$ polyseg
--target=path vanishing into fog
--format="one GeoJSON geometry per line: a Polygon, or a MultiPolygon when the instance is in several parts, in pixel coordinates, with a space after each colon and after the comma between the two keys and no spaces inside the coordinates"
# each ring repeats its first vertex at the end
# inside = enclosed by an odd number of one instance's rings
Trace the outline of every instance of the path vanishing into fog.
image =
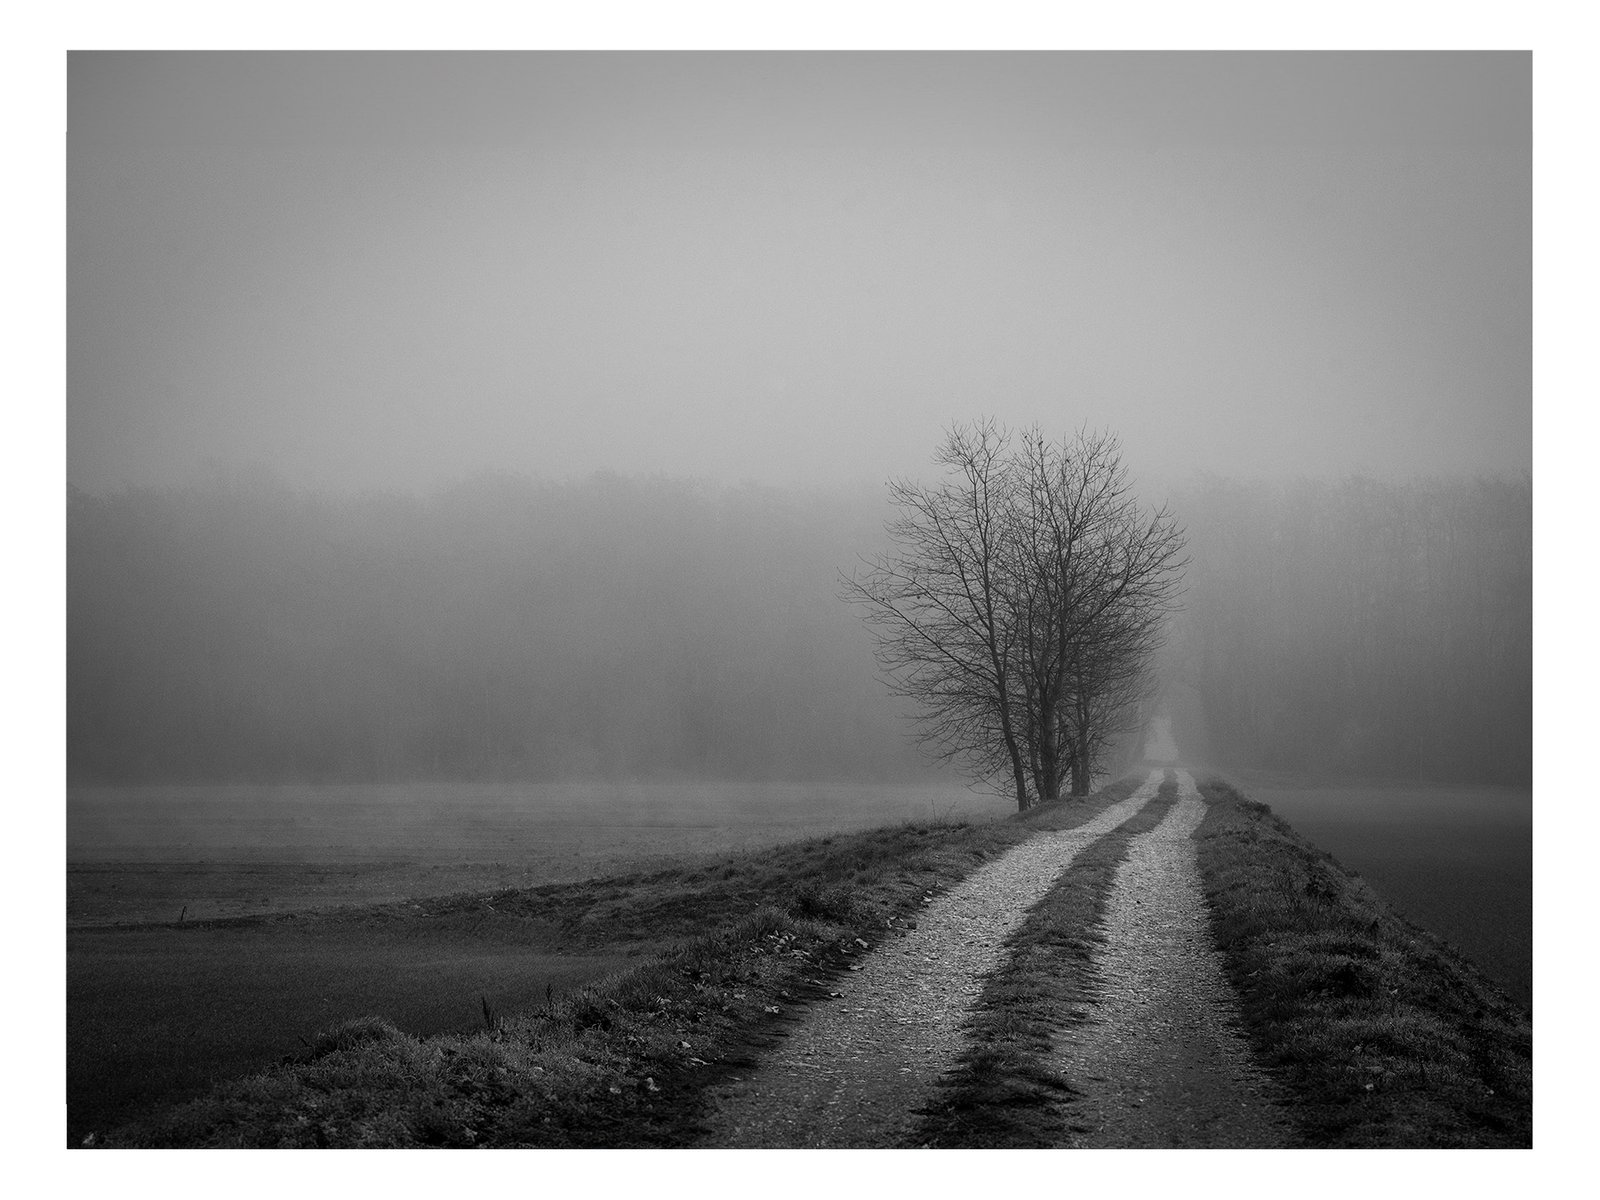
{"type": "Polygon", "coordinates": [[[1154,829],[1134,837],[1114,881],[1104,927],[1105,941],[1095,959],[1101,989],[1095,1002],[1056,1039],[1056,1066],[1083,1095],[1071,1105],[1071,1129],[1063,1144],[1099,1148],[1261,1147],[1285,1145],[1289,1131],[1272,1104],[1272,1086],[1254,1063],[1238,1025],[1237,1005],[1210,934],[1193,835],[1205,815],[1205,805],[1189,773],[1177,770],[1178,801],[1154,829]]]}
{"type": "MultiPolygon", "coordinates": [[[[705,1145],[728,1147],[877,1147],[914,1145],[919,1113],[967,1044],[964,1026],[988,976],[1004,963],[1006,939],[1085,849],[1135,815],[1154,799],[1166,773],[1155,769],[1137,791],[1074,829],[1042,831],[966,878],[926,908],[915,931],[875,949],[767,1055],[753,1072],[718,1089],[705,1145]]],[[[1106,924],[1107,942],[1096,959],[1099,995],[1055,1036],[1056,1065],[1079,1093],[1058,1144],[1065,1146],[1271,1146],[1284,1142],[1284,1126],[1238,1032],[1235,1008],[1209,937],[1192,834],[1205,810],[1189,774],[1179,771],[1177,802],[1157,827],[1133,838],[1111,888],[1106,924]]]]}

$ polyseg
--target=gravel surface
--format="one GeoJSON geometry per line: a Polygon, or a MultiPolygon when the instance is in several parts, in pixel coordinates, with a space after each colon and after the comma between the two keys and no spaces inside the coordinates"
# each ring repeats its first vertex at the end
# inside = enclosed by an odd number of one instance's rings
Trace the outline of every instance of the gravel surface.
{"type": "Polygon", "coordinates": [[[1058,1034],[1056,1067],[1085,1095],[1072,1103],[1064,1145],[1100,1148],[1274,1147],[1288,1144],[1290,1130],[1269,1082],[1255,1065],[1237,1023],[1237,1004],[1210,938],[1193,837],[1206,809],[1188,773],[1177,771],[1179,799],[1158,827],[1133,839],[1109,897],[1104,945],[1095,959],[1101,994],[1085,1011],[1086,1020],[1058,1034]]]}
{"type": "Polygon", "coordinates": [[[753,1074],[719,1089],[704,1145],[734,1147],[880,1147],[897,1145],[915,1128],[918,1109],[964,1046],[961,1024],[980,993],[984,977],[999,964],[1005,940],[1083,848],[1127,820],[1154,797],[1165,773],[1158,770],[1131,796],[1070,831],[1043,831],[970,876],[927,907],[917,929],[863,957],[859,969],[836,986],[841,995],[814,1008],[753,1074]]]}

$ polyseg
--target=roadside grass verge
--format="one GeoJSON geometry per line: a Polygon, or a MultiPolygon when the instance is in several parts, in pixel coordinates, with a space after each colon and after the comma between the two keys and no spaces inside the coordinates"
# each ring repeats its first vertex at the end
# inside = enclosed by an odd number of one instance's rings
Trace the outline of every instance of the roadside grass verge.
{"type": "Polygon", "coordinates": [[[699,1135],[711,1085],[744,1068],[815,1000],[826,996],[832,977],[884,937],[900,936],[931,897],[1042,828],[1071,828],[1131,793],[1139,781],[1130,778],[1086,800],[1046,805],[1009,819],[977,825],[924,822],[819,838],[729,858],[720,864],[571,884],[382,906],[338,918],[400,930],[415,927],[469,937],[524,937],[531,946],[592,950],[620,946],[641,955],[638,966],[531,1010],[500,1014],[485,1004],[479,1031],[417,1039],[380,1018],[366,1017],[321,1032],[297,1061],[216,1087],[206,1095],[114,1130],[92,1143],[105,1146],[630,1147],[688,1145],[699,1135]]]}
{"type": "Polygon", "coordinates": [[[1361,881],[1271,813],[1218,778],[1199,783],[1209,810],[1195,837],[1213,933],[1238,996],[1247,1033],[1260,1061],[1283,1085],[1302,1144],[1317,1147],[1531,1147],[1531,1021],[1526,1011],[1448,946],[1399,917],[1361,881]]]}
{"type": "Polygon", "coordinates": [[[1169,778],[1160,788],[1155,799],[1126,822],[1085,849],[1008,940],[1004,963],[987,981],[965,1029],[968,1046],[943,1080],[908,1145],[941,1148],[1039,1148],[1059,1145],[1070,1121],[1066,1107],[1076,1094],[1069,1080],[1051,1065],[1054,1032],[1084,1017],[1082,1007],[1094,1000],[1099,982],[1093,959],[1103,939],[1103,918],[1118,866],[1126,858],[1131,838],[1155,827],[1177,800],[1176,784],[1169,778]]]}

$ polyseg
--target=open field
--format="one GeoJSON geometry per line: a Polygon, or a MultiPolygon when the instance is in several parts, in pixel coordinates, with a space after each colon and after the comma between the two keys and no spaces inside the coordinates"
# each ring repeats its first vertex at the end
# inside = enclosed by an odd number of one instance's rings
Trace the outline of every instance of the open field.
{"type": "Polygon", "coordinates": [[[1524,1004],[1532,1006],[1532,798],[1530,789],[1383,783],[1347,784],[1246,771],[1229,773],[1252,799],[1265,803],[1308,840],[1360,874],[1375,891],[1410,920],[1456,946],[1524,1004]]]}
{"type": "Polygon", "coordinates": [[[805,837],[910,820],[945,819],[987,820],[1008,815],[1011,803],[946,781],[917,785],[803,784],[778,783],[616,784],[73,787],[68,792],[68,923],[78,925],[123,921],[176,921],[238,916],[576,880],[768,846],[805,837]]]}

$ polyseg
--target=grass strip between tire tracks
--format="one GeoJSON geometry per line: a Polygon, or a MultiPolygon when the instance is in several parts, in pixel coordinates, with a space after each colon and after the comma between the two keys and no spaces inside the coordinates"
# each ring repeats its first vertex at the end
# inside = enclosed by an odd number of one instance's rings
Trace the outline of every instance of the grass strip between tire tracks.
{"type": "Polygon", "coordinates": [[[1302,1144],[1317,1147],[1531,1147],[1531,1019],[1524,1009],[1446,944],[1405,921],[1332,857],[1310,845],[1262,804],[1248,800],[1222,780],[1208,778],[1199,785],[1209,811],[1195,835],[1213,934],[1240,1000],[1245,1029],[1260,1062],[1283,1086],[1302,1144]]]}
{"type": "Polygon", "coordinates": [[[420,920],[524,922],[529,929],[558,930],[567,942],[644,944],[653,952],[636,967],[530,1012],[484,1014],[485,1028],[475,1033],[416,1038],[375,1016],[347,1022],[315,1036],[302,1059],[215,1088],[207,1095],[134,1121],[88,1143],[96,1146],[337,1147],[628,1147],[688,1145],[700,1134],[711,1087],[753,1063],[813,1001],[826,997],[832,977],[882,938],[902,935],[934,895],[1043,828],[1071,828],[1132,793],[1140,781],[1129,778],[1082,801],[1057,802],[990,824],[915,823],[810,840],[734,857],[711,867],[624,877],[561,888],[515,889],[382,910],[385,922],[420,920]]]}
{"type": "Polygon", "coordinates": [[[1095,949],[1102,944],[1104,916],[1119,865],[1126,859],[1132,838],[1155,827],[1177,801],[1176,785],[1170,778],[1162,784],[1155,799],[1122,824],[1083,849],[1007,942],[1006,960],[987,980],[965,1028],[968,1044],[924,1114],[910,1145],[939,1148],[1032,1148],[1058,1146],[1069,1121],[1065,1107],[1078,1093],[1051,1063],[1054,1032],[1083,1017],[1082,1006],[1094,1000],[1099,979],[1094,964],[1095,949]]]}

